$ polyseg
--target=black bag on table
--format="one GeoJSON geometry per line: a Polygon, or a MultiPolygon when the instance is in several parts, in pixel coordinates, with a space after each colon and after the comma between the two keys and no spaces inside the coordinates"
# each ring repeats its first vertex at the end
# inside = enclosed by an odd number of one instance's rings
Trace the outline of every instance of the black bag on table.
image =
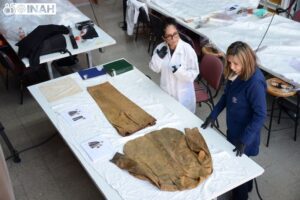
{"type": "Polygon", "coordinates": [[[52,36],[44,41],[42,45],[42,47],[40,51],[40,56],[45,55],[52,53],[58,52],[63,53],[69,52],[66,47],[67,47],[66,42],[66,41],[65,37],[61,34],[57,34],[57,35],[52,36]]]}
{"type": "Polygon", "coordinates": [[[31,66],[35,66],[40,63],[39,56],[47,54],[57,52],[63,53],[68,52],[66,48],[66,40],[62,34],[68,34],[69,32],[68,27],[61,25],[55,25],[52,24],[48,25],[40,25],[24,38],[19,42],[15,45],[19,46],[18,54],[21,59],[25,57],[29,58],[29,62],[31,66]]]}

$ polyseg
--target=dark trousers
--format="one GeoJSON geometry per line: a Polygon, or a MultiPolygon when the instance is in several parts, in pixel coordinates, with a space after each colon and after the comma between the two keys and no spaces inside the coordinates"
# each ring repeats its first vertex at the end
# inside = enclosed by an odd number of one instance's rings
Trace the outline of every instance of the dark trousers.
{"type": "Polygon", "coordinates": [[[123,0],[123,18],[124,26],[127,27],[126,18],[126,14],[127,4],[127,0],[123,0]]]}
{"type": "Polygon", "coordinates": [[[247,200],[248,198],[248,192],[252,191],[253,185],[253,180],[251,180],[243,184],[232,190],[232,200],[247,200]]]}

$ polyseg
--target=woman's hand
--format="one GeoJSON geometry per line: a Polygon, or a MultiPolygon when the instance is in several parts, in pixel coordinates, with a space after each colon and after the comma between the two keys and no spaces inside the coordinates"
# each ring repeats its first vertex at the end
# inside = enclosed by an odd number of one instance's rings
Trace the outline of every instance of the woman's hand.
{"type": "Polygon", "coordinates": [[[245,153],[244,152],[246,146],[242,143],[240,143],[236,145],[235,149],[233,149],[233,152],[236,152],[236,156],[241,156],[245,153]]]}
{"type": "Polygon", "coordinates": [[[214,126],[214,122],[215,120],[210,117],[207,117],[205,121],[201,126],[201,128],[205,129],[210,125],[212,128],[214,126]]]}

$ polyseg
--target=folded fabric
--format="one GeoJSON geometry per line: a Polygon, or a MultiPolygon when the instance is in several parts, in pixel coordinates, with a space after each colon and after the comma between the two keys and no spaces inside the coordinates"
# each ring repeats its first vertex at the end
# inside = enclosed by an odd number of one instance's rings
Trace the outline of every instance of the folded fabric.
{"type": "Polygon", "coordinates": [[[58,100],[74,95],[82,91],[81,87],[79,86],[75,80],[69,77],[64,78],[59,80],[56,80],[52,82],[39,86],[39,88],[44,97],[46,98],[49,103],[51,103],[58,100]]]}
{"type": "Polygon", "coordinates": [[[147,113],[142,109],[122,94],[114,87],[110,83],[106,82],[105,83],[91,87],[88,87],[88,91],[97,103],[108,120],[114,127],[118,132],[121,136],[127,136],[132,134],[148,126],[155,125],[156,119],[147,113]]]}
{"type": "Polygon", "coordinates": [[[88,78],[93,78],[98,76],[106,74],[106,70],[103,68],[94,67],[92,68],[86,69],[78,71],[78,73],[83,80],[90,79],[88,78]]]}
{"type": "Polygon", "coordinates": [[[106,71],[106,72],[112,76],[121,74],[131,70],[133,70],[133,68],[132,64],[131,64],[124,59],[119,59],[121,60],[114,61],[110,63],[103,65],[103,67],[106,71]]]}
{"type": "Polygon", "coordinates": [[[148,180],[162,190],[171,191],[190,189],[194,188],[209,177],[213,170],[211,155],[204,139],[197,128],[189,129],[185,129],[185,135],[178,130],[171,128],[166,128],[152,132],[136,139],[130,141],[126,143],[123,150],[124,154],[116,153],[111,161],[119,167],[126,170],[136,177],[144,180],[148,180]]]}

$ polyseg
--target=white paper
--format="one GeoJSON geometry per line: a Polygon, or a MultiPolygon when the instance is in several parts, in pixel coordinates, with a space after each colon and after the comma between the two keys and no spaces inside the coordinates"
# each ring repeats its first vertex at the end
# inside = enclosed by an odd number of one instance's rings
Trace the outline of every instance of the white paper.
{"type": "Polygon", "coordinates": [[[289,65],[299,72],[300,72],[300,59],[294,58],[293,57],[290,61],[289,65]]]}
{"type": "Polygon", "coordinates": [[[103,159],[111,159],[115,153],[110,142],[106,139],[99,135],[97,136],[92,138],[82,143],[81,146],[87,154],[91,160],[91,161],[96,162],[103,159]]]}
{"type": "Polygon", "coordinates": [[[80,124],[88,121],[90,118],[87,111],[83,108],[85,107],[74,107],[63,111],[60,113],[63,117],[68,123],[68,124],[72,126],[80,124]]]}

